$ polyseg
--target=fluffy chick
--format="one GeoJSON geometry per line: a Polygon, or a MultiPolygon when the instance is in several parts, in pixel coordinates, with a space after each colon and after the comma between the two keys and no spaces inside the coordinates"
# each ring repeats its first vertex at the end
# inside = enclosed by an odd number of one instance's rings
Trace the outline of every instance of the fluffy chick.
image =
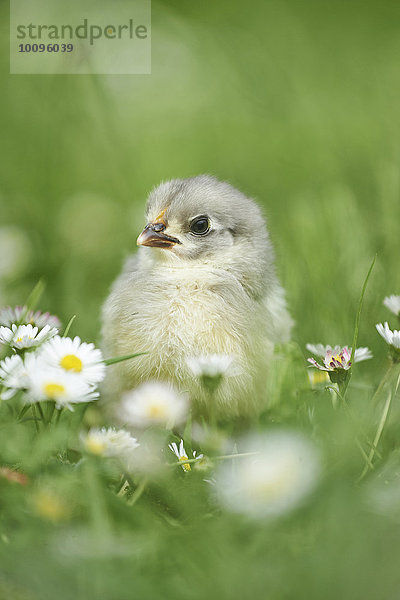
{"type": "Polygon", "coordinates": [[[156,379],[174,382],[182,389],[189,390],[196,410],[206,415],[210,412],[209,398],[189,373],[186,361],[189,357],[219,353],[235,356],[235,374],[224,379],[213,399],[212,411],[221,417],[253,414],[265,405],[265,378],[274,343],[288,341],[292,322],[285,304],[284,293],[275,273],[273,250],[260,209],[255,202],[227,183],[208,175],[201,175],[193,178],[171,180],[156,187],[149,195],[146,211],[147,225],[138,238],[139,252],[128,259],[122,273],[115,282],[103,308],[103,335],[104,349],[108,356],[126,355],[135,352],[147,352],[143,356],[110,367],[105,390],[114,396],[147,380],[156,379]]]}

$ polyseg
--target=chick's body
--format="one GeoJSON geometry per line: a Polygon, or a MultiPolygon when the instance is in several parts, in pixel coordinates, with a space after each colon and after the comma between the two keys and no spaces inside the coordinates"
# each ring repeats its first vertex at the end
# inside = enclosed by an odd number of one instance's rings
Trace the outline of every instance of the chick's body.
{"type": "Polygon", "coordinates": [[[213,411],[223,415],[254,413],[266,400],[260,388],[275,341],[286,341],[289,337],[291,320],[286,308],[283,291],[275,275],[273,253],[261,212],[255,203],[228,184],[209,176],[199,176],[194,178],[163,183],[150,194],[146,213],[148,224],[138,240],[139,253],[128,260],[122,273],[114,284],[103,310],[103,330],[104,348],[108,356],[126,355],[135,352],[147,352],[143,356],[112,366],[105,385],[109,394],[116,394],[151,379],[175,382],[181,388],[189,391],[197,410],[208,413],[210,399],[190,374],[186,362],[187,358],[218,353],[233,355],[235,364],[233,374],[225,378],[213,400],[213,411]]]}

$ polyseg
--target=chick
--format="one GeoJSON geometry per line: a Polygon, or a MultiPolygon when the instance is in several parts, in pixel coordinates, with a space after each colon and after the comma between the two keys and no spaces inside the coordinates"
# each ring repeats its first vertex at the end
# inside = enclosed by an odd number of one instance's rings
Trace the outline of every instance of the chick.
{"type": "Polygon", "coordinates": [[[274,343],[289,340],[292,321],[287,310],[283,291],[275,272],[273,250],[260,209],[255,202],[227,183],[208,175],[200,175],[192,178],[172,180],[161,184],[150,193],[146,209],[146,226],[138,238],[139,252],[128,259],[122,273],[115,282],[103,308],[103,346],[108,356],[126,355],[135,352],[146,352],[143,356],[110,367],[106,385],[108,394],[118,395],[121,391],[133,388],[143,381],[154,379],[172,382],[190,393],[195,410],[207,416],[211,411],[221,417],[248,415],[259,411],[266,403],[264,382],[274,343]],[[214,395],[210,397],[191,375],[186,362],[189,357],[216,353],[234,356],[235,368],[232,375],[224,379],[214,395]]]}

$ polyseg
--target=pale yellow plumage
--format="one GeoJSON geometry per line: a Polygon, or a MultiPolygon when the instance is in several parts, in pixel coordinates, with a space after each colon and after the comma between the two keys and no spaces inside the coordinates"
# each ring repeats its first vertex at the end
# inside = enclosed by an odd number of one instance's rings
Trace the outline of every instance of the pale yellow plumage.
{"type": "Polygon", "coordinates": [[[237,366],[236,374],[225,379],[216,398],[218,412],[225,415],[244,414],[257,410],[266,400],[259,387],[275,342],[288,340],[291,321],[286,309],[283,293],[274,273],[272,251],[261,215],[255,203],[230,186],[205,175],[187,180],[174,180],[157,188],[148,199],[147,222],[165,224],[164,233],[181,242],[168,248],[142,247],[136,256],[128,260],[123,272],[115,283],[103,310],[103,328],[104,348],[108,355],[121,355],[142,351],[148,354],[112,367],[107,380],[107,393],[114,396],[149,379],[173,381],[182,389],[189,391],[198,410],[207,413],[207,398],[189,372],[186,363],[187,357],[217,353],[233,355],[237,366]],[[195,235],[188,229],[192,218],[200,214],[209,216],[210,232],[200,237],[195,235]],[[243,225],[242,220],[248,221],[248,230],[243,225]]]}

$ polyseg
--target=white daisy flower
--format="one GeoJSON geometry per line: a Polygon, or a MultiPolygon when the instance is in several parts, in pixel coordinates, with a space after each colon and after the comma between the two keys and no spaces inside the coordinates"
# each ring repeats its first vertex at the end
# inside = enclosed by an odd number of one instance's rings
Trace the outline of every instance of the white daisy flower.
{"type": "Polygon", "coordinates": [[[389,345],[395,348],[400,349],[400,331],[394,330],[393,332],[389,327],[388,322],[383,323],[385,324],[380,323],[375,326],[378,332],[389,345]]]}
{"type": "Polygon", "coordinates": [[[168,384],[155,381],[145,383],[135,389],[124,394],[118,411],[121,419],[129,425],[139,427],[144,427],[154,425],[164,426],[170,428],[177,424],[181,423],[185,418],[188,410],[188,401],[187,396],[179,393],[168,384]]]}
{"type": "Polygon", "coordinates": [[[27,317],[30,321],[27,321],[35,326],[39,327],[39,329],[44,327],[47,325],[51,327],[51,328],[55,328],[59,329],[61,326],[61,321],[57,316],[53,315],[48,312],[43,313],[40,311],[35,311],[37,312],[29,311],[27,317]]]}
{"type": "Polygon", "coordinates": [[[57,410],[65,407],[73,411],[72,404],[89,402],[97,398],[100,395],[92,387],[74,374],[62,370],[58,368],[43,368],[38,360],[33,356],[26,362],[27,382],[27,390],[30,398],[29,402],[34,402],[44,400],[55,400],[57,410]]]}
{"type": "MultiPolygon", "coordinates": [[[[307,361],[320,371],[328,372],[331,383],[343,384],[347,379],[352,365],[351,357],[352,349],[346,346],[345,347],[335,346],[334,348],[320,344],[307,344],[306,347],[309,351],[324,358],[322,364],[318,363],[314,358],[308,358],[307,361]]],[[[354,363],[360,362],[372,358],[372,354],[366,346],[355,350],[354,363]]]]}
{"type": "Polygon", "coordinates": [[[288,431],[276,431],[261,435],[256,435],[245,440],[242,451],[255,453],[254,455],[235,459],[234,469],[230,461],[221,464],[216,473],[216,488],[221,504],[231,511],[246,514],[256,518],[273,518],[290,511],[303,501],[316,485],[320,474],[320,460],[318,452],[312,443],[301,434],[288,431]]]}
{"type": "Polygon", "coordinates": [[[39,331],[38,327],[34,327],[30,324],[26,325],[20,325],[12,324],[11,329],[3,326],[0,327],[0,343],[7,344],[17,349],[24,349],[37,346],[53,337],[58,333],[58,329],[52,328],[48,325],[39,331]]]}
{"type": "MultiPolygon", "coordinates": [[[[179,461],[183,463],[181,468],[186,472],[191,471],[191,465],[187,462],[189,459],[188,455],[184,447],[184,442],[182,438],[180,442],[179,449],[175,442],[168,445],[170,449],[177,457],[179,461]]],[[[203,458],[203,454],[197,455],[196,451],[193,451],[192,456],[193,459],[199,459],[203,458]]]]}
{"type": "MultiPolygon", "coordinates": [[[[351,365],[350,360],[352,348],[346,347],[336,346],[332,348],[330,345],[325,346],[321,344],[305,344],[308,351],[317,356],[324,358],[324,366],[320,365],[313,359],[306,359],[311,363],[318,368],[322,370],[333,370],[336,368],[349,369],[351,365]]],[[[366,347],[361,347],[355,349],[354,363],[361,362],[372,358],[373,356],[370,350],[366,347]]]]}
{"type": "MultiPolygon", "coordinates": [[[[373,358],[373,354],[372,353],[369,349],[368,347],[359,347],[361,348],[356,348],[354,358],[354,362],[356,363],[371,359],[373,358]]],[[[351,352],[351,347],[350,350],[351,352]]]]}
{"type": "Polygon", "coordinates": [[[19,355],[14,355],[10,357],[7,357],[0,362],[0,380],[2,385],[8,389],[4,390],[1,395],[1,399],[6,400],[14,396],[19,389],[23,389],[26,385],[26,373],[23,360],[19,355]]]}
{"type": "Polygon", "coordinates": [[[383,323],[385,324],[380,323],[375,326],[378,332],[388,344],[390,348],[390,352],[392,359],[396,362],[400,362],[400,331],[396,330],[391,330],[387,322],[383,323]]]}
{"type": "Polygon", "coordinates": [[[240,371],[237,365],[234,365],[234,357],[229,355],[221,354],[213,354],[209,355],[202,355],[195,357],[190,357],[186,359],[186,363],[192,375],[198,378],[203,386],[211,392],[214,392],[220,385],[224,377],[238,375],[240,371]]]}
{"type": "Polygon", "coordinates": [[[30,324],[39,328],[40,329],[48,325],[52,328],[60,328],[61,323],[57,316],[52,315],[48,312],[44,313],[37,311],[28,310],[27,306],[17,306],[15,307],[5,307],[0,310],[0,325],[11,327],[12,324],[30,324]]]}
{"type": "Polygon", "coordinates": [[[81,434],[81,439],[86,450],[93,454],[106,457],[114,457],[119,458],[125,463],[127,467],[131,466],[132,458],[132,454],[139,446],[137,439],[132,436],[129,432],[123,429],[116,429],[111,427],[107,428],[91,428],[87,433],[81,434]]]}
{"type": "Polygon", "coordinates": [[[96,384],[102,381],[105,376],[105,366],[101,351],[95,347],[93,343],[83,343],[77,335],[74,339],[56,336],[43,345],[40,349],[39,359],[47,365],[51,367],[58,367],[68,372],[79,374],[80,378],[89,384],[96,384]]]}
{"type": "Polygon", "coordinates": [[[17,324],[21,322],[23,316],[28,313],[27,307],[23,306],[17,306],[15,307],[5,307],[0,309],[0,324],[7,327],[11,327],[12,324],[17,324]]]}
{"type": "Polygon", "coordinates": [[[187,358],[186,363],[194,377],[204,377],[217,378],[226,375],[231,374],[234,358],[233,356],[222,354],[212,354],[210,355],[201,355],[197,357],[191,357],[187,358]]]}
{"type": "Polygon", "coordinates": [[[398,295],[390,295],[392,296],[385,297],[383,301],[383,304],[393,313],[397,316],[400,317],[400,296],[398,295]]]}
{"type": "MultiPolygon", "coordinates": [[[[326,354],[328,350],[332,350],[332,347],[329,345],[325,346],[322,344],[313,344],[307,343],[306,345],[306,349],[311,353],[317,356],[321,357],[325,357],[326,354]]],[[[338,349],[340,349],[340,346],[337,346],[338,349]]]]}

